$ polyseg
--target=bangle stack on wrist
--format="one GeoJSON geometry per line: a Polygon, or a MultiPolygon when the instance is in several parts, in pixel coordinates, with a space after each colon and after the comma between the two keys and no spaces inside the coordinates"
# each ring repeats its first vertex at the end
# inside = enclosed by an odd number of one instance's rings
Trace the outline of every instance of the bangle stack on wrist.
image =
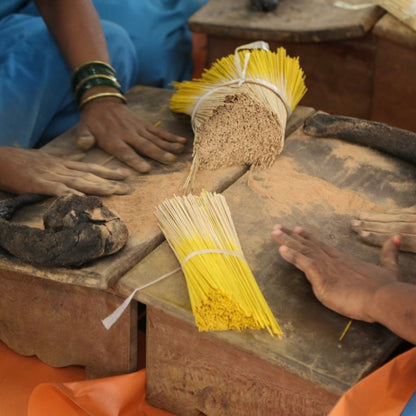
{"type": "Polygon", "coordinates": [[[126,99],[121,90],[121,86],[117,79],[115,69],[110,65],[101,61],[90,61],[76,68],[73,72],[71,83],[72,89],[73,90],[80,109],[89,102],[99,98],[108,97],[114,97],[126,103],[126,99]],[[115,88],[115,92],[106,91],[87,96],[86,98],[82,99],[85,92],[94,87],[103,87],[115,88]]]}

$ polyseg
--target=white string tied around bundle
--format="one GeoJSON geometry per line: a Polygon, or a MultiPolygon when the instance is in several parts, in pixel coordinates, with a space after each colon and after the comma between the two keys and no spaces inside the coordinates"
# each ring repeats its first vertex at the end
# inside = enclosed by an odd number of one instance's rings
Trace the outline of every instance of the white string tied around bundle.
{"type": "Polygon", "coordinates": [[[198,250],[188,254],[182,262],[181,266],[159,277],[152,281],[138,287],[134,289],[131,293],[123,302],[120,306],[115,309],[112,313],[102,320],[104,327],[108,330],[116,323],[128,306],[136,294],[136,293],[161,281],[171,276],[177,272],[183,269],[185,265],[189,260],[195,256],[199,255],[215,253],[224,254],[234,256],[246,261],[242,253],[224,249],[206,249],[204,250],[198,250]]]}

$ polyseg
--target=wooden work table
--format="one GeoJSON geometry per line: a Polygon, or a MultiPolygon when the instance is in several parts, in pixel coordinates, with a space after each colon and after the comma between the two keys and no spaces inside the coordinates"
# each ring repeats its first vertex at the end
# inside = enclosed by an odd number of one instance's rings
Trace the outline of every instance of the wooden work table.
{"type": "MultiPolygon", "coordinates": [[[[192,152],[192,133],[188,118],[171,112],[167,106],[171,91],[153,88],[137,87],[128,93],[129,104],[132,109],[152,123],[160,122],[164,128],[190,139],[187,151],[181,155],[178,162],[168,167],[155,163],[151,175],[132,174],[128,181],[134,190],[130,195],[103,198],[105,205],[120,216],[129,229],[129,241],[121,252],[79,268],[43,268],[30,266],[12,258],[4,252],[0,252],[0,339],[17,352],[26,356],[35,355],[48,364],[54,366],[80,365],[86,367],[87,376],[93,377],[124,373],[137,369],[137,303],[133,302],[117,323],[108,332],[100,321],[113,311],[124,300],[111,290],[117,280],[162,242],[163,236],[157,224],[154,209],[160,202],[176,193],[181,193],[189,169],[192,152]]],[[[201,183],[209,190],[222,191],[244,173],[244,168],[226,168],[200,177],[201,183]]],[[[69,131],[46,146],[44,150],[53,154],[73,155],[81,153],[76,147],[74,135],[69,131]]],[[[41,216],[51,199],[43,203],[21,209],[13,220],[31,226],[40,226],[41,216]]],[[[115,167],[121,164],[95,147],[86,153],[83,161],[115,167]]]]}
{"type": "MultiPolygon", "coordinates": [[[[147,305],[147,397],[150,403],[181,415],[197,415],[201,412],[208,415],[238,414],[325,415],[341,394],[366,374],[379,366],[392,352],[401,340],[379,325],[354,322],[343,340],[338,340],[349,320],[323,307],[315,298],[303,274],[282,260],[270,238],[271,227],[277,222],[292,227],[299,224],[307,225],[324,241],[352,255],[377,264],[380,249],[363,244],[351,230],[349,222],[364,210],[378,210],[415,205],[416,171],[414,166],[372,150],[333,139],[313,139],[294,127],[315,110],[299,107],[289,121],[289,131],[284,150],[270,169],[245,173],[223,192],[228,202],[248,262],[268,302],[284,331],[283,339],[272,337],[265,331],[199,332],[194,322],[184,277],[180,272],[137,293],[134,299],[147,305]]],[[[163,243],[123,276],[114,287],[114,291],[126,297],[137,287],[152,281],[178,267],[175,257],[167,243],[163,243]]],[[[415,270],[416,258],[410,254],[402,254],[400,261],[404,275],[410,275],[415,270]]]]}
{"type": "MultiPolygon", "coordinates": [[[[176,258],[165,242],[154,217],[154,207],[181,190],[190,166],[192,143],[174,166],[156,166],[151,175],[133,175],[129,180],[134,189],[132,195],[103,198],[104,203],[125,221],[131,234],[128,244],[120,253],[77,269],[45,269],[28,266],[2,253],[0,259],[0,339],[22,355],[36,355],[52,366],[85,365],[89,376],[101,376],[132,371],[137,367],[137,302],[147,305],[147,398],[153,404],[184,416],[204,413],[208,415],[238,414],[325,415],[342,392],[383,362],[401,341],[379,325],[354,322],[342,342],[338,340],[348,320],[322,306],[315,298],[308,283],[301,273],[281,259],[270,237],[271,227],[278,222],[291,227],[303,223],[318,232],[320,238],[346,252],[372,262],[377,262],[380,249],[363,244],[350,229],[350,220],[366,209],[376,210],[413,205],[416,188],[416,168],[406,163],[371,150],[332,139],[316,139],[304,135],[301,129],[304,120],[315,111],[311,108],[299,106],[289,120],[285,148],[272,167],[266,170],[251,172],[239,167],[198,172],[194,193],[203,190],[223,192],[229,205],[245,255],[263,293],[284,332],[283,338],[272,337],[264,331],[199,332],[194,322],[185,281],[181,272],[138,292],[127,310],[108,332],[100,321],[114,310],[133,290],[177,268],[176,258]]],[[[161,121],[163,127],[191,138],[188,117],[170,113],[168,106],[170,91],[136,86],[129,94],[130,106],[151,122],[161,121]]],[[[77,151],[69,131],[48,146],[48,152],[69,154],[77,151]]],[[[43,209],[45,203],[20,211],[16,220],[30,224],[43,209]]],[[[86,154],[85,160],[114,166],[118,163],[96,148],[86,154]]],[[[403,273],[410,276],[416,268],[416,256],[402,254],[400,260],[403,273]]]]}
{"type": "MultiPolygon", "coordinates": [[[[79,268],[44,268],[27,265],[13,258],[4,251],[0,251],[0,339],[17,352],[26,356],[35,355],[48,364],[57,367],[72,365],[86,366],[87,377],[105,376],[127,372],[137,369],[137,302],[132,302],[118,322],[108,332],[100,321],[111,313],[123,300],[119,293],[111,288],[127,272],[164,240],[153,212],[157,205],[174,194],[181,194],[190,167],[192,154],[192,134],[188,116],[171,113],[167,104],[172,91],[138,86],[129,91],[128,97],[131,108],[152,123],[160,122],[165,129],[189,138],[188,148],[174,165],[166,166],[154,163],[152,173],[148,175],[132,174],[128,181],[134,190],[130,195],[103,198],[105,205],[121,217],[129,229],[129,241],[121,252],[79,268]]],[[[230,167],[200,174],[196,183],[197,188],[220,192],[246,172],[244,167],[230,167]]],[[[69,131],[43,148],[48,153],[64,155],[79,155],[80,151],[76,148],[74,134],[69,131]]],[[[31,226],[41,227],[41,217],[51,200],[21,209],[14,217],[14,221],[31,226]]],[[[95,147],[85,154],[84,161],[116,168],[121,163],[95,147]]],[[[302,121],[304,112],[299,110],[299,116],[293,117],[290,129],[296,128],[302,121]]]]}

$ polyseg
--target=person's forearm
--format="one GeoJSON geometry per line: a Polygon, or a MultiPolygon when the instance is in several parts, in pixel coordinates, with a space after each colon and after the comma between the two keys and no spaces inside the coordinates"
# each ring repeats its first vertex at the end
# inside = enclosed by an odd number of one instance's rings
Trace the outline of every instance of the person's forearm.
{"type": "Polygon", "coordinates": [[[54,37],[62,52],[69,66],[73,69],[88,61],[95,60],[99,60],[109,63],[109,58],[105,39],[99,18],[91,1],[87,0],[34,0],[37,6],[50,31],[54,37]]]}
{"type": "Polygon", "coordinates": [[[391,284],[383,286],[377,291],[374,297],[374,302],[369,307],[369,312],[375,321],[383,325],[402,338],[416,345],[416,285],[402,282],[396,282],[391,284]]]}

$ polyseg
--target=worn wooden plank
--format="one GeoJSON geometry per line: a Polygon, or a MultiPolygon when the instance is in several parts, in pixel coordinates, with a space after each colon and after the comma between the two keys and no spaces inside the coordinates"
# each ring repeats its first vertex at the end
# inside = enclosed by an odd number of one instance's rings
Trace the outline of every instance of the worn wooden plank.
{"type": "Polygon", "coordinates": [[[146,395],[148,401],[181,416],[214,415],[240,415],[319,416],[326,415],[337,401],[338,396],[323,390],[302,378],[294,375],[277,366],[271,366],[266,361],[259,359],[256,355],[235,349],[229,344],[221,342],[208,333],[199,333],[193,326],[150,306],[147,312],[147,326],[151,328],[146,337],[149,347],[147,355],[147,366],[152,369],[146,373],[148,386],[146,395]]]}
{"type": "Polygon", "coordinates": [[[12,349],[23,356],[35,356],[52,367],[62,367],[70,365],[84,366],[87,378],[92,378],[126,373],[137,369],[138,350],[137,339],[137,303],[132,303],[117,323],[108,332],[100,321],[119,304],[121,299],[117,296],[99,290],[64,284],[15,272],[0,270],[0,336],[2,341],[12,349]]]}
{"type": "Polygon", "coordinates": [[[416,32],[412,30],[395,18],[388,14],[379,21],[373,30],[377,38],[377,49],[374,82],[373,104],[371,118],[405,129],[416,131],[416,114],[414,100],[416,93],[416,83],[414,75],[416,70],[416,32]]]}
{"type": "MultiPolygon", "coordinates": [[[[413,205],[416,188],[416,170],[414,166],[366,148],[332,139],[315,139],[305,136],[299,129],[287,139],[284,151],[272,168],[252,174],[247,173],[223,193],[229,204],[245,255],[273,312],[283,328],[284,336],[281,341],[262,331],[224,332],[209,332],[215,341],[210,344],[211,357],[216,357],[225,348],[232,347],[236,355],[248,353],[267,363],[272,371],[277,368],[296,376],[332,394],[339,395],[384,361],[399,342],[398,338],[380,325],[355,322],[341,343],[338,339],[349,320],[325,308],[315,299],[309,284],[301,273],[281,259],[270,237],[270,231],[274,223],[283,223],[290,227],[306,223],[324,241],[347,253],[368,261],[378,263],[379,249],[362,243],[350,227],[350,220],[358,215],[361,210],[376,210],[413,205]]],[[[200,408],[200,399],[204,392],[193,388],[195,376],[208,388],[215,389],[218,382],[209,377],[216,365],[214,360],[198,371],[183,365],[189,346],[188,336],[197,336],[183,274],[179,273],[138,293],[136,299],[189,325],[182,350],[178,347],[169,357],[172,361],[166,375],[173,386],[179,387],[174,397],[166,398],[159,403],[183,403],[186,408],[200,408]]],[[[148,256],[128,274],[136,274],[136,282],[141,280],[150,281],[177,267],[177,262],[168,245],[164,244],[148,256]]],[[[159,404],[157,379],[161,376],[161,368],[157,367],[157,377],[152,378],[152,362],[147,361],[147,371],[152,382],[147,385],[150,398],[155,390],[155,405],[159,404]]],[[[416,266],[416,259],[412,255],[402,253],[400,259],[401,269],[404,275],[410,275],[416,266]]],[[[232,402],[232,394],[245,386],[234,384],[224,405],[232,402]]],[[[155,325],[149,324],[148,335],[151,339],[155,325]]],[[[285,414],[281,408],[276,408],[273,414],[285,414]]],[[[216,404],[212,404],[212,414],[218,414],[216,404]]],[[[171,347],[171,343],[164,345],[168,351],[171,347]]],[[[299,394],[304,387],[299,384],[299,394]]]]}
{"type": "Polygon", "coordinates": [[[416,47],[416,31],[413,30],[398,19],[393,16],[389,13],[386,13],[383,17],[378,20],[374,27],[373,32],[377,37],[388,40],[402,46],[415,49],[416,47]]]}
{"type": "MultiPolygon", "coordinates": [[[[376,53],[376,44],[371,33],[359,40],[347,40],[335,42],[307,43],[268,41],[272,51],[281,46],[285,47],[290,56],[299,57],[301,66],[305,74],[308,91],[301,101],[302,105],[318,108],[323,111],[362,118],[370,118],[371,114],[372,104],[374,69],[376,53]]],[[[228,37],[219,37],[212,35],[208,37],[208,45],[207,68],[215,61],[223,56],[234,53],[235,48],[244,43],[244,39],[235,39],[228,37]]],[[[252,38],[252,42],[259,38],[252,38]]]]}
{"type": "Polygon", "coordinates": [[[384,12],[376,6],[360,10],[348,10],[333,6],[335,1],[329,0],[310,1],[306,0],[281,0],[275,11],[267,13],[251,10],[248,1],[244,2],[240,0],[210,0],[210,2],[191,17],[189,21],[189,25],[192,31],[218,37],[240,39],[251,39],[282,42],[318,42],[350,39],[364,36],[372,27],[384,12]]]}

